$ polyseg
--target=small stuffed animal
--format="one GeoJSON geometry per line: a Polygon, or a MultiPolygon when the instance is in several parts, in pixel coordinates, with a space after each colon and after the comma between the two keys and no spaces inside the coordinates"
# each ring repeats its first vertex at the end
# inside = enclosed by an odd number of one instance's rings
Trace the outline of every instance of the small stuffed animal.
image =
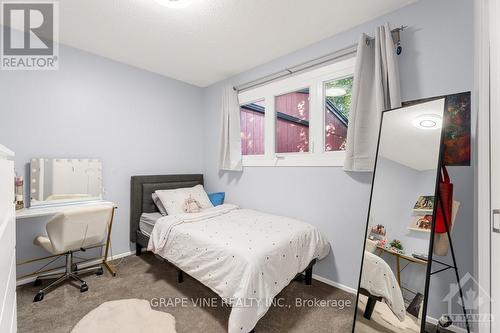
{"type": "Polygon", "coordinates": [[[186,213],[195,213],[200,212],[200,211],[202,207],[200,203],[195,199],[190,196],[186,199],[184,203],[183,210],[186,213]]]}

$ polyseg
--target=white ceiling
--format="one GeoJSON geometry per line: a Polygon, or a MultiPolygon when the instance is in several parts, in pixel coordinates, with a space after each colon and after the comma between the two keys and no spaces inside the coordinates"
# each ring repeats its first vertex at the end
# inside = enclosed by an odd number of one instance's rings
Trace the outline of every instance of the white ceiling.
{"type": "Polygon", "coordinates": [[[416,0],[274,0],[192,0],[188,7],[175,9],[162,6],[155,0],[60,0],[60,41],[65,44],[144,69],[199,86],[206,86],[264,63],[399,8],[416,0]]]}
{"type": "Polygon", "coordinates": [[[437,169],[438,161],[441,133],[441,129],[421,129],[414,126],[413,123],[414,119],[423,115],[436,115],[442,119],[444,111],[444,99],[439,99],[434,101],[424,103],[408,107],[393,111],[386,112],[383,119],[382,132],[379,145],[379,154],[384,157],[419,171],[437,169]]]}

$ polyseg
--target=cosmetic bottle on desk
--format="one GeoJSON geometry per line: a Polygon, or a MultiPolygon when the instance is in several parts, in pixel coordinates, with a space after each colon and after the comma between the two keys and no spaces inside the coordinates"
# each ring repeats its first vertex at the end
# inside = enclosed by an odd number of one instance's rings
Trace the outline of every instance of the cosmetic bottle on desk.
{"type": "Polygon", "coordinates": [[[15,176],[15,194],[16,206],[16,210],[19,210],[24,208],[24,182],[23,177],[19,176],[15,176]]]}

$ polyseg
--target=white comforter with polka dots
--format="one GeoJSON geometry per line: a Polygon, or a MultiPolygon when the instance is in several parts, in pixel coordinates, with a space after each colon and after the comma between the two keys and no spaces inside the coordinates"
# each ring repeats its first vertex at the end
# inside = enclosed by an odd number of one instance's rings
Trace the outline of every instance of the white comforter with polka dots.
{"type": "Polygon", "coordinates": [[[404,321],[406,314],[405,306],[403,296],[400,287],[394,274],[389,265],[380,257],[365,250],[361,282],[361,287],[365,289],[375,296],[382,297],[385,302],[400,321],[404,321]]]}
{"type": "Polygon", "coordinates": [[[225,204],[198,213],[184,214],[163,217],[156,222],[150,238],[148,249],[161,256],[210,288],[231,305],[232,309],[228,325],[229,333],[250,332],[259,320],[269,309],[275,296],[299,273],[304,271],[312,260],[326,258],[330,248],[328,241],[320,234],[318,230],[309,224],[285,217],[267,214],[249,209],[241,209],[235,205],[225,204]]]}

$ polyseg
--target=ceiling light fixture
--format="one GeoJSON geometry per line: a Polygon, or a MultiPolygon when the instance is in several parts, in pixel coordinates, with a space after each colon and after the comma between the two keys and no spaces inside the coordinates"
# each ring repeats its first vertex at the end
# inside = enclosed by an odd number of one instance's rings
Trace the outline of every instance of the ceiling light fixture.
{"type": "Polygon", "coordinates": [[[191,0],[156,0],[156,2],[163,6],[171,8],[186,8],[191,2],[191,0]]]}
{"type": "Polygon", "coordinates": [[[421,115],[415,118],[412,123],[415,127],[419,129],[430,130],[438,129],[442,127],[442,117],[435,114],[427,114],[425,115],[421,115]]]}
{"type": "Polygon", "coordinates": [[[334,87],[330,88],[327,88],[326,91],[326,95],[330,97],[338,97],[346,95],[347,91],[343,88],[339,87],[334,87]]]}

